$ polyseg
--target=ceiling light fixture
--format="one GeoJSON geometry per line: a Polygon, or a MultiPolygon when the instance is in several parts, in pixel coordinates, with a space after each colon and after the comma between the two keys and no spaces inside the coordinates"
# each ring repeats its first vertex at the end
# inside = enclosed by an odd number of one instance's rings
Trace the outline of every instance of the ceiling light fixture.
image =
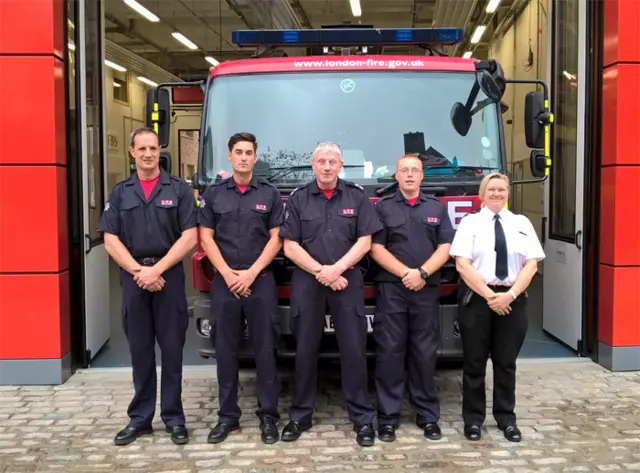
{"type": "Polygon", "coordinates": [[[220,63],[216,59],[211,56],[206,56],[205,59],[208,62],[213,66],[216,66],[220,63]]]}
{"type": "Polygon", "coordinates": [[[470,41],[473,44],[477,44],[481,39],[486,29],[486,25],[478,25],[475,31],[474,32],[472,37],[470,41]]]}
{"type": "Polygon", "coordinates": [[[142,16],[148,20],[152,22],[158,22],[161,20],[157,16],[134,0],[123,0],[125,4],[131,8],[142,16]]]}
{"type": "Polygon", "coordinates": [[[108,60],[105,60],[105,65],[121,72],[125,72],[126,70],[127,69],[123,67],[108,60]]]}
{"type": "Polygon", "coordinates": [[[183,44],[190,49],[195,50],[199,48],[191,41],[185,37],[185,36],[178,32],[173,32],[172,35],[174,38],[183,44]]]}
{"type": "Polygon", "coordinates": [[[501,0],[490,0],[486,8],[486,13],[494,13],[497,9],[499,5],[501,0]]]}
{"type": "Polygon", "coordinates": [[[471,52],[473,51],[468,51],[464,53],[462,57],[466,59],[467,59],[471,58],[473,53],[471,52]]]}
{"type": "Polygon", "coordinates": [[[360,4],[360,0],[350,0],[350,5],[353,17],[360,17],[362,14],[361,6],[360,4]]]}
{"type": "Polygon", "coordinates": [[[141,82],[153,87],[157,87],[158,85],[157,83],[150,80],[144,77],[140,76],[138,76],[137,79],[141,82]]]}

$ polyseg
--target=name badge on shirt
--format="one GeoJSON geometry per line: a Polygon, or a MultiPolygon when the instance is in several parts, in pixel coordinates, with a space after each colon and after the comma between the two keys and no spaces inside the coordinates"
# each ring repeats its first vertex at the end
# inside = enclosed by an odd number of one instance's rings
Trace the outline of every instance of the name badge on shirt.
{"type": "Polygon", "coordinates": [[[256,204],[256,210],[262,210],[267,211],[267,206],[263,204],[256,204]]]}
{"type": "Polygon", "coordinates": [[[435,223],[435,224],[439,223],[439,218],[437,217],[426,217],[425,220],[428,223],[435,223]]]}
{"type": "Polygon", "coordinates": [[[174,204],[173,200],[166,200],[164,199],[160,201],[161,206],[166,207],[173,206],[174,204]]]}
{"type": "Polygon", "coordinates": [[[355,215],[355,209],[351,208],[343,208],[342,211],[341,215],[355,215]]]}

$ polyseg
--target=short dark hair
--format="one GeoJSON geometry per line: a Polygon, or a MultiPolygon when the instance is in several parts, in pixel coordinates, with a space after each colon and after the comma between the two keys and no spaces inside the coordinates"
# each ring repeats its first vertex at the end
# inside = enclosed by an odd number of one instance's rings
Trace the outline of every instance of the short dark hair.
{"type": "Polygon", "coordinates": [[[135,138],[140,135],[145,134],[151,134],[155,135],[159,142],[159,137],[157,133],[152,129],[147,127],[142,127],[134,130],[130,135],[130,147],[133,148],[135,147],[135,138]]]}
{"type": "Polygon", "coordinates": [[[228,145],[229,152],[231,152],[234,146],[239,142],[249,142],[253,144],[254,152],[257,152],[258,144],[256,138],[252,133],[246,132],[240,132],[242,133],[237,133],[232,136],[229,140],[228,145]]]}

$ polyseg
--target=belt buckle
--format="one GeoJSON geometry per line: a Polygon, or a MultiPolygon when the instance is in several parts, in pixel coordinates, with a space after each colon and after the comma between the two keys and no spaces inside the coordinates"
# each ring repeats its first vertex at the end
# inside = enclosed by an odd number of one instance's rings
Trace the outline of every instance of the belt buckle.
{"type": "Polygon", "coordinates": [[[141,264],[144,265],[153,265],[154,263],[154,258],[153,258],[145,257],[147,258],[143,258],[141,264]]]}

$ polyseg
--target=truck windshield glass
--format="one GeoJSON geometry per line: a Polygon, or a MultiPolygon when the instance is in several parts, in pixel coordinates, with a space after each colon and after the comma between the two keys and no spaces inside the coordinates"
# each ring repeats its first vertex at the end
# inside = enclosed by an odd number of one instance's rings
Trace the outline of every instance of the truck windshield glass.
{"type": "Polygon", "coordinates": [[[425,182],[447,182],[480,180],[487,173],[501,169],[502,160],[498,126],[498,105],[482,106],[487,98],[482,92],[478,94],[471,128],[466,136],[459,136],[450,122],[451,107],[457,102],[465,104],[475,80],[474,73],[464,73],[397,71],[339,71],[341,72],[285,73],[222,76],[214,79],[208,97],[203,143],[202,178],[211,183],[222,171],[231,172],[227,145],[229,137],[238,132],[250,132],[256,135],[258,142],[258,161],[253,173],[270,178],[276,184],[305,182],[314,178],[310,166],[312,152],[319,142],[331,141],[341,145],[345,167],[340,177],[362,184],[387,183],[393,181],[396,160],[404,154],[419,153],[424,163],[425,182]]]}

